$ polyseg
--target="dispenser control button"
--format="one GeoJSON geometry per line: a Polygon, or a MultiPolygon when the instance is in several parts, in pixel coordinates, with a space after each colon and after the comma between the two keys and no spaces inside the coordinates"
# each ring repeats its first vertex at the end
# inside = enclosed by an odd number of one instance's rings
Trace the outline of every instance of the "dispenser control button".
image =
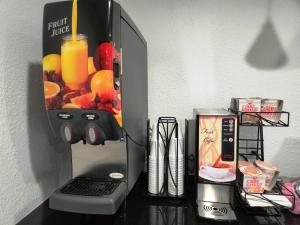
{"type": "Polygon", "coordinates": [[[64,120],[71,120],[73,117],[73,115],[69,113],[65,112],[59,112],[58,114],[57,112],[57,117],[64,120]]]}
{"type": "Polygon", "coordinates": [[[231,118],[223,118],[222,121],[222,134],[221,153],[221,157],[222,161],[234,161],[235,159],[235,150],[236,152],[235,145],[235,139],[234,141],[235,133],[235,120],[231,118]]]}
{"type": "Polygon", "coordinates": [[[68,142],[71,141],[71,136],[72,138],[71,133],[71,129],[69,127],[65,127],[64,134],[65,132],[65,137],[68,142]]]}
{"type": "Polygon", "coordinates": [[[72,143],[74,138],[74,133],[72,125],[68,123],[64,124],[61,128],[61,136],[64,141],[65,142],[72,143]]]}
{"type": "Polygon", "coordinates": [[[86,140],[89,144],[94,145],[98,144],[100,138],[100,134],[98,130],[96,125],[94,124],[89,124],[85,129],[86,140]]]}
{"type": "Polygon", "coordinates": [[[106,136],[102,128],[98,125],[94,123],[89,123],[85,128],[85,139],[87,142],[88,143],[92,145],[96,145],[100,144],[104,145],[104,141],[106,140],[106,136]]]}
{"type": "Polygon", "coordinates": [[[88,133],[89,139],[91,143],[95,143],[96,141],[96,132],[95,128],[91,127],[88,129],[88,133]]]}

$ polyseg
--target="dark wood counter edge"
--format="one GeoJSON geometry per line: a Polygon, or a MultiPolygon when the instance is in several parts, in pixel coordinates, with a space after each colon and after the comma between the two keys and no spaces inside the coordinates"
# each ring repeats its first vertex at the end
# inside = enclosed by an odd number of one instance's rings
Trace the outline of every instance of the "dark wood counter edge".
{"type": "Polygon", "coordinates": [[[43,224],[43,223],[53,212],[54,211],[49,208],[49,198],[40,205],[36,208],[19,222],[15,225],[34,225],[43,224]]]}
{"type": "MultiPolygon", "coordinates": [[[[64,213],[62,214],[55,210],[50,209],[49,206],[49,199],[47,199],[40,205],[25,217],[19,222],[15,225],[42,225],[54,215],[55,216],[56,214],[56,218],[61,216],[62,215],[66,216],[67,214],[71,217],[80,218],[75,215],[79,215],[81,214],[64,213]]],[[[285,221],[280,224],[299,225],[300,214],[299,216],[291,214],[288,210],[282,210],[281,212],[285,219],[284,218],[285,221]]],[[[128,198],[134,198],[133,195],[136,195],[138,190],[138,192],[145,191],[141,185],[142,184],[138,182],[135,187],[133,191],[129,194],[128,198]]],[[[140,182],[144,182],[145,177],[143,175],[140,179],[140,182]]]]}

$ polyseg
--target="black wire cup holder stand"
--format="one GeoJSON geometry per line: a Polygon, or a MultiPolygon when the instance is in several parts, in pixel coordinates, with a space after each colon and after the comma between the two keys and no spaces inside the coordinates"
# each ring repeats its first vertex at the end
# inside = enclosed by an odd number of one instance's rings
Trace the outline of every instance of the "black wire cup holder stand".
{"type": "MultiPolygon", "coordinates": [[[[184,152],[185,152],[184,139],[182,139],[183,161],[182,169],[183,173],[182,180],[183,178],[183,194],[180,194],[178,189],[179,179],[181,179],[178,174],[179,168],[179,151],[178,147],[180,143],[178,139],[178,129],[179,123],[175,117],[159,117],[158,120],[156,130],[156,150],[156,157],[159,153],[160,146],[162,143],[164,150],[164,154],[163,161],[164,159],[163,170],[163,181],[160,189],[159,174],[159,157],[156,158],[156,190],[159,190],[157,194],[150,193],[148,188],[149,184],[149,168],[151,148],[150,137],[151,129],[148,133],[148,137],[147,138],[148,142],[147,153],[147,187],[146,196],[152,198],[178,199],[183,200],[186,196],[185,192],[186,160],[184,152]],[[176,138],[175,153],[175,167],[178,171],[174,174],[172,174],[169,157],[169,153],[172,136],[176,138]],[[169,175],[175,188],[175,194],[170,194],[168,188],[169,175]]],[[[152,130],[152,134],[154,133],[152,130]]]]}

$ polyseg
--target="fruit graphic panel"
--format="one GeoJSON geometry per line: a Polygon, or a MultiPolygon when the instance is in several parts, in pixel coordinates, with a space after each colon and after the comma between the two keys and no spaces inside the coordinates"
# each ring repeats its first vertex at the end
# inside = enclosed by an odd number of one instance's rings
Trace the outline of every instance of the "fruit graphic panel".
{"type": "Polygon", "coordinates": [[[116,87],[114,80],[113,66],[113,62],[120,59],[120,55],[111,42],[105,42],[99,45],[94,56],[88,56],[85,46],[86,44],[81,40],[76,43],[64,43],[62,46],[62,51],[61,55],[57,54],[52,54],[46,55],[43,59],[43,74],[46,108],[47,110],[58,109],[68,109],[68,108],[103,110],[110,112],[114,115],[120,126],[121,124],[121,98],[120,87],[116,87]]]}
{"type": "Polygon", "coordinates": [[[43,37],[43,74],[46,110],[52,110],[69,109],[106,111],[112,114],[115,118],[120,126],[122,126],[121,95],[121,85],[119,79],[121,58],[120,60],[120,45],[118,37],[112,33],[112,29],[108,29],[112,24],[112,18],[107,15],[112,15],[112,9],[106,1],[88,0],[75,0],[71,1],[50,3],[45,6],[44,16],[43,37]]]}

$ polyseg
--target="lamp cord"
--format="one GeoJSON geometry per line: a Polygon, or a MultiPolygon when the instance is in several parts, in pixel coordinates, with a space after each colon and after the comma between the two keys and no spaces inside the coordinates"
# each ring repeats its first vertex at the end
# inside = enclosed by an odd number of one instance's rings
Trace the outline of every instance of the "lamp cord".
{"type": "Polygon", "coordinates": [[[127,137],[135,144],[141,147],[145,147],[145,148],[148,146],[144,146],[146,145],[140,143],[130,136],[129,134],[125,129],[125,128],[122,129],[125,131],[126,137],[127,137]]]}

